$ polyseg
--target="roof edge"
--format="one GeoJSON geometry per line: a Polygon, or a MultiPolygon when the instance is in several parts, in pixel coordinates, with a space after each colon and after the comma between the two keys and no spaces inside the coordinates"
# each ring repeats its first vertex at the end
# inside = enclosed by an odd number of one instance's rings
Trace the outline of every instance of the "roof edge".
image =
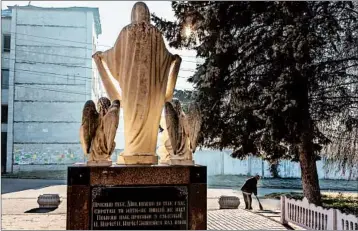
{"type": "Polygon", "coordinates": [[[89,11],[93,13],[95,25],[97,36],[101,34],[102,32],[101,23],[100,19],[99,8],[97,7],[40,7],[31,5],[27,6],[20,6],[16,5],[14,6],[8,6],[8,9],[4,10],[2,10],[2,17],[7,17],[11,17],[11,12],[13,8],[26,9],[30,9],[49,10],[62,10],[81,11],[89,11]],[[10,11],[10,15],[5,15],[3,16],[3,11],[10,11]]]}

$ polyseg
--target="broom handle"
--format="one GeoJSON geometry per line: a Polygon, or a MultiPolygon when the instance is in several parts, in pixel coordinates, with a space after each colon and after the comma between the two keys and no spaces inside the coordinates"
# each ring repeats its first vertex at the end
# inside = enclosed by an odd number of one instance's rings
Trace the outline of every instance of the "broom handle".
{"type": "Polygon", "coordinates": [[[255,196],[261,206],[261,204],[259,199],[256,194],[255,196]]]}

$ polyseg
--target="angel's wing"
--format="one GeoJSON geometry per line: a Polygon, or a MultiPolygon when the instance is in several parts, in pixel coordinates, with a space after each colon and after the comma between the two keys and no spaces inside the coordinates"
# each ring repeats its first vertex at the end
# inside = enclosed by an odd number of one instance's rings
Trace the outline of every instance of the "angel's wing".
{"type": "Polygon", "coordinates": [[[95,135],[98,124],[98,118],[99,116],[96,110],[95,103],[91,100],[90,100],[85,103],[82,113],[82,123],[80,129],[80,140],[83,151],[85,154],[89,154],[92,141],[95,135]]]}
{"type": "Polygon", "coordinates": [[[197,103],[191,103],[188,108],[188,112],[186,115],[187,119],[187,128],[189,135],[190,141],[190,145],[193,152],[194,153],[196,149],[196,145],[199,133],[201,128],[202,122],[202,118],[201,114],[200,109],[197,103]]]}
{"type": "Polygon", "coordinates": [[[103,123],[104,135],[105,133],[107,147],[110,151],[110,153],[114,151],[115,145],[115,138],[119,122],[120,105],[120,101],[118,100],[114,100],[107,113],[103,118],[103,123]]]}
{"type": "Polygon", "coordinates": [[[174,154],[177,152],[180,140],[181,140],[181,133],[179,116],[172,103],[170,102],[166,102],[165,105],[165,117],[168,135],[174,154]]]}

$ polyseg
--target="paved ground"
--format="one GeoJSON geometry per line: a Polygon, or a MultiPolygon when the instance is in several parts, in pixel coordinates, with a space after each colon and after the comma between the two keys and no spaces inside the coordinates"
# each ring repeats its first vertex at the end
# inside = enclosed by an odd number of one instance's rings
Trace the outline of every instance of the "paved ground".
{"type": "Polygon", "coordinates": [[[265,217],[246,211],[242,209],[238,209],[234,210],[212,210],[208,212],[208,229],[211,230],[287,230],[286,228],[277,222],[271,220],[265,217]]]}
{"type": "MultiPolygon", "coordinates": [[[[24,180],[12,179],[2,180],[2,202],[1,206],[2,212],[2,223],[1,228],[5,230],[65,230],[66,218],[66,185],[59,181],[24,180]],[[33,210],[38,207],[37,201],[37,197],[45,193],[59,193],[62,202],[57,210],[45,213],[34,213],[33,210]]],[[[239,196],[242,202],[242,196],[236,191],[229,189],[208,189],[208,229],[225,230],[246,230],[250,229],[263,230],[285,230],[286,228],[272,219],[242,209],[230,210],[219,210],[218,199],[221,195],[234,195],[239,196]]],[[[269,201],[261,201],[266,208],[278,208],[277,203],[273,203],[269,201]]],[[[254,200],[253,208],[258,208],[254,200]]]]}

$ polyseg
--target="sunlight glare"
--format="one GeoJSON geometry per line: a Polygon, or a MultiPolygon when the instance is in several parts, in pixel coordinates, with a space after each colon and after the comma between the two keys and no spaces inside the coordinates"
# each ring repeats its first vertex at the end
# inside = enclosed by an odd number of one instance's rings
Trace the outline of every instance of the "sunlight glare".
{"type": "Polygon", "coordinates": [[[184,32],[185,37],[189,37],[191,35],[192,31],[191,26],[187,25],[186,27],[185,25],[184,32]]]}

